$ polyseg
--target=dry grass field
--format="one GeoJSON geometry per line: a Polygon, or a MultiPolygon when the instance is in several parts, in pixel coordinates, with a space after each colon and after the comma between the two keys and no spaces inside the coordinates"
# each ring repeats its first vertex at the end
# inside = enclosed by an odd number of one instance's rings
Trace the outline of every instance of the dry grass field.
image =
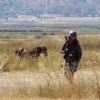
{"type": "Polygon", "coordinates": [[[59,65],[63,62],[63,55],[59,53],[59,52],[64,41],[64,35],[47,35],[44,37],[37,39],[30,35],[25,37],[27,38],[17,39],[1,39],[0,42],[0,99],[3,100],[68,100],[80,100],[78,99],[85,100],[99,100],[100,96],[100,67],[99,69],[100,63],[99,65],[100,57],[100,35],[79,35],[78,38],[80,42],[82,48],[83,54],[78,70],[74,75],[74,76],[73,80],[69,80],[68,78],[63,75],[63,72],[59,65]],[[15,50],[19,48],[20,47],[24,47],[30,49],[34,47],[35,46],[42,46],[42,45],[46,46],[48,49],[48,55],[46,58],[42,53],[40,56],[37,62],[36,61],[36,60],[28,56],[21,58],[17,56],[14,54],[15,50]]]}

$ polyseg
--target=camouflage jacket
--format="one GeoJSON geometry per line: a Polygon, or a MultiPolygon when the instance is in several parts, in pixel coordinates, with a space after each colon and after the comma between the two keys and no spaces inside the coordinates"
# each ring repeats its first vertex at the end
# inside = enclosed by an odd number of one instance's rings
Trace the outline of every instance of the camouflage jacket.
{"type": "Polygon", "coordinates": [[[82,51],[78,40],[77,39],[73,42],[68,41],[70,40],[65,41],[65,42],[62,47],[61,50],[62,51],[64,51],[65,56],[64,54],[64,59],[66,59],[66,57],[74,56],[73,57],[73,59],[77,61],[79,61],[80,60],[82,55],[82,51]]]}

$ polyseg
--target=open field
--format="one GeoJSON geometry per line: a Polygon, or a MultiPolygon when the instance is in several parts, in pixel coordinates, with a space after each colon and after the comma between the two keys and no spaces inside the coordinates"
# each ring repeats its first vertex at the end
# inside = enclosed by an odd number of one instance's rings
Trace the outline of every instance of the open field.
{"type": "Polygon", "coordinates": [[[59,65],[63,62],[63,55],[59,53],[60,49],[62,45],[65,40],[64,39],[65,34],[45,35],[35,35],[30,34],[26,35],[19,34],[19,38],[13,39],[15,38],[8,38],[0,39],[0,90],[0,98],[3,100],[53,100],[64,100],[68,99],[71,100],[75,99],[88,100],[95,100],[99,99],[100,95],[100,76],[99,78],[100,70],[99,65],[100,59],[100,36],[99,34],[91,35],[90,34],[86,35],[79,35],[78,38],[80,42],[82,48],[83,54],[80,64],[77,71],[74,76],[73,81],[68,79],[68,78],[63,75],[63,72],[59,65]],[[38,60],[38,62],[37,62],[33,59],[30,57],[25,57],[20,59],[19,57],[14,54],[15,50],[20,47],[31,48],[35,46],[40,46],[43,45],[47,47],[48,49],[48,55],[46,58],[42,53],[38,60]],[[39,38],[37,37],[40,36],[39,38]]]}
{"type": "MultiPolygon", "coordinates": [[[[44,24],[40,23],[42,24],[31,22],[33,21],[14,22],[6,22],[6,23],[5,25],[2,21],[0,24],[0,33],[11,33],[13,32],[15,34],[21,32],[19,33],[28,34],[28,33],[35,34],[42,34],[44,33],[49,34],[53,33],[55,34],[59,34],[69,32],[69,30],[76,30],[78,33],[83,34],[100,34],[100,21],[87,21],[87,22],[80,20],[82,21],[77,21],[79,20],[75,21],[67,19],[70,21],[65,21],[65,20],[63,21],[67,23],[65,24],[58,24],[54,22],[49,22],[53,24],[44,24]],[[12,24],[9,24],[10,23],[12,24]]],[[[77,19],[79,19],[78,17],[77,19]]]]}
{"type": "MultiPolygon", "coordinates": [[[[72,83],[62,74],[60,70],[58,71],[45,71],[44,73],[22,72],[16,72],[4,73],[0,73],[0,98],[1,96],[6,97],[4,96],[10,97],[23,98],[21,97],[28,98],[26,97],[32,98],[48,98],[55,99],[60,98],[65,99],[90,99],[99,98],[99,95],[98,95],[100,91],[99,90],[100,79],[99,74],[100,76],[100,72],[87,69],[89,70],[80,70],[76,72],[72,83]]],[[[45,99],[47,100],[49,99],[45,99]]]]}

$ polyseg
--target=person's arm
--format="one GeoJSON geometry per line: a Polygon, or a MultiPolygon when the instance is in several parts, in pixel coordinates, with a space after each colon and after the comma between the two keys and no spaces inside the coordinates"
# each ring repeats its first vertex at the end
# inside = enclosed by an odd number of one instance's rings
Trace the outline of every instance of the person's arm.
{"type": "Polygon", "coordinates": [[[65,52],[66,46],[66,42],[65,42],[62,47],[60,51],[60,53],[64,54],[65,52]]]}
{"type": "Polygon", "coordinates": [[[78,44],[78,60],[80,60],[82,56],[82,52],[80,44],[78,44]]]}

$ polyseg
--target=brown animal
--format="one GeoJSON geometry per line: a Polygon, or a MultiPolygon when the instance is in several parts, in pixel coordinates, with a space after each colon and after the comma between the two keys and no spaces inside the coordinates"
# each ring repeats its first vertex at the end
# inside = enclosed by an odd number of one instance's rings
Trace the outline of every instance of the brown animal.
{"type": "Polygon", "coordinates": [[[42,52],[46,57],[48,53],[47,52],[47,48],[44,46],[38,46],[33,48],[32,48],[29,53],[32,57],[38,58],[40,55],[42,52]]]}
{"type": "Polygon", "coordinates": [[[29,54],[29,50],[25,48],[20,48],[16,50],[15,53],[17,55],[22,57],[28,54],[29,54]]]}

